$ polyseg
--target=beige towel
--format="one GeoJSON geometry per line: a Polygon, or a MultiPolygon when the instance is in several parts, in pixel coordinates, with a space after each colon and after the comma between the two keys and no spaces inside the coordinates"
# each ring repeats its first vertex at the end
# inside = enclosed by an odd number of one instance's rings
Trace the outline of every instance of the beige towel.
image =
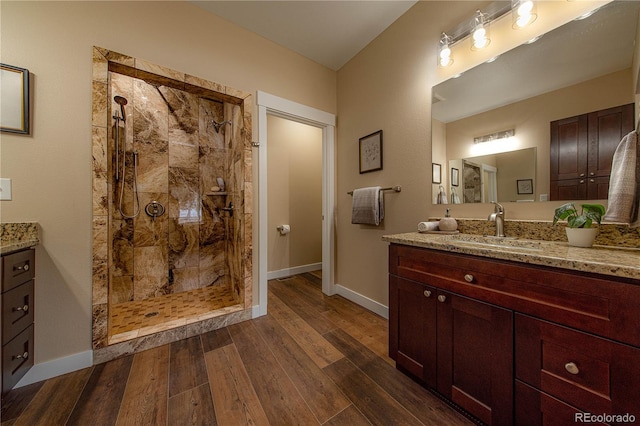
{"type": "Polygon", "coordinates": [[[360,224],[379,225],[384,217],[384,209],[383,194],[380,186],[375,187],[361,188],[353,191],[352,204],[352,224],[360,224]]]}
{"type": "Polygon", "coordinates": [[[637,132],[633,131],[624,137],[619,144],[613,156],[609,187],[608,202],[608,208],[604,220],[615,222],[630,223],[632,227],[640,226],[640,221],[638,214],[640,207],[640,161],[638,157],[640,154],[639,142],[637,132]]]}

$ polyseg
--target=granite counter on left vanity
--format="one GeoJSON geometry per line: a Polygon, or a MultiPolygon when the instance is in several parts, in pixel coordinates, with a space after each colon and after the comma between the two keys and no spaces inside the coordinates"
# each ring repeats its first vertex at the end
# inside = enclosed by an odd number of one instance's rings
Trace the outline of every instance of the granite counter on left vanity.
{"type": "Polygon", "coordinates": [[[1,307],[2,369],[2,397],[19,381],[33,365],[34,331],[34,310],[35,246],[39,244],[38,229],[38,223],[0,223],[1,307]]]}

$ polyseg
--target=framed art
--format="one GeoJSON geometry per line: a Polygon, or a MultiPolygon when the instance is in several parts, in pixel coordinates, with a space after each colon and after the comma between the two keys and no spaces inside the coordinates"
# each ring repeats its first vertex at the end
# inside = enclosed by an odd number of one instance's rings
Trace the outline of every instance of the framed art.
{"type": "Polygon", "coordinates": [[[459,186],[459,169],[455,168],[451,168],[451,185],[457,187],[459,186]]]}
{"type": "Polygon", "coordinates": [[[359,139],[359,170],[360,174],[379,170],[383,169],[382,156],[382,130],[380,130],[359,139]]]}
{"type": "Polygon", "coordinates": [[[517,194],[533,194],[533,180],[531,179],[524,179],[520,180],[517,180],[517,194]]]}
{"type": "Polygon", "coordinates": [[[440,184],[441,182],[441,164],[436,163],[432,163],[432,183],[436,184],[440,184]]]}
{"type": "Polygon", "coordinates": [[[29,134],[29,70],[5,64],[0,64],[0,109],[2,113],[0,116],[0,131],[23,134],[29,134]]]}

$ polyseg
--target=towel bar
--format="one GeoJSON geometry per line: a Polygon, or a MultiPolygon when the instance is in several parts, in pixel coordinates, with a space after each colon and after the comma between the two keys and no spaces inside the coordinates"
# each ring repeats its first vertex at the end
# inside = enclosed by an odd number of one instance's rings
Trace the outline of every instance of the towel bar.
{"type": "MultiPolygon", "coordinates": [[[[388,191],[392,190],[396,192],[401,192],[402,188],[400,185],[392,187],[381,188],[381,191],[388,191]]],[[[353,191],[350,191],[346,194],[350,195],[353,195],[353,191]]]]}

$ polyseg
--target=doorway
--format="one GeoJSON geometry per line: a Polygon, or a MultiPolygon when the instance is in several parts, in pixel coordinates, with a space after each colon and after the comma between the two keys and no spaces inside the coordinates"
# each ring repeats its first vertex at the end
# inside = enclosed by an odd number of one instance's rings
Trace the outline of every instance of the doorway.
{"type": "Polygon", "coordinates": [[[322,129],[322,291],[329,296],[335,293],[334,269],[335,211],[335,115],[272,95],[259,91],[257,95],[258,113],[258,174],[259,178],[258,189],[258,269],[259,289],[257,297],[259,304],[254,307],[254,317],[267,314],[268,235],[268,178],[267,174],[268,114],[322,129]]]}

